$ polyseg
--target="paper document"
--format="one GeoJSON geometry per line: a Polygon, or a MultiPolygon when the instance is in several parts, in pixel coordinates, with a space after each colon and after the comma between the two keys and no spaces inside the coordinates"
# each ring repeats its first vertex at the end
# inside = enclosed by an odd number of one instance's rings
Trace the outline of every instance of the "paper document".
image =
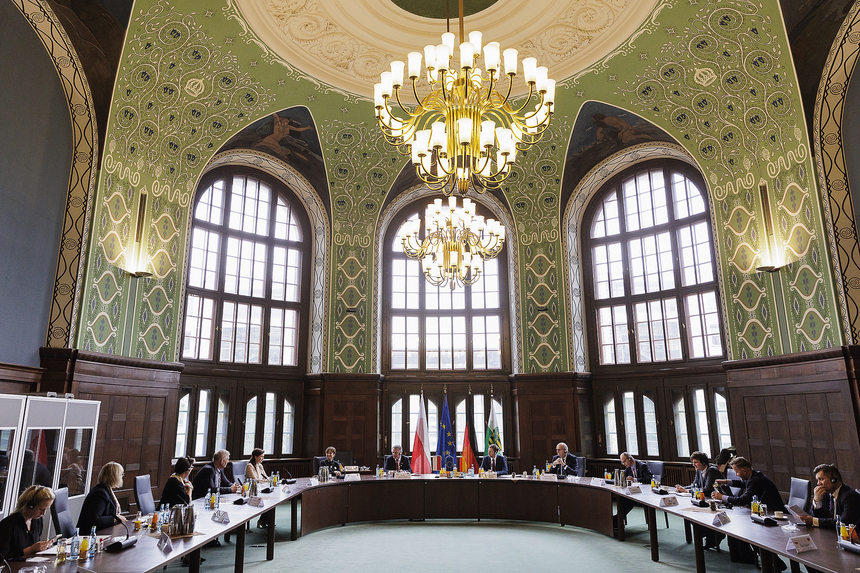
{"type": "Polygon", "coordinates": [[[792,505],[790,506],[786,506],[789,512],[795,517],[799,517],[810,516],[803,509],[796,505],[792,505]]]}

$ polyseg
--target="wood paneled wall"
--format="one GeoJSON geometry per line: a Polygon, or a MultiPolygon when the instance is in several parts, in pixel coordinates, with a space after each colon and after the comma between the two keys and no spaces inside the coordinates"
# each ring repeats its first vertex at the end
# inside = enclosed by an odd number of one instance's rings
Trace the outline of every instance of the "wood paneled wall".
{"type": "Polygon", "coordinates": [[[37,391],[45,369],[2,363],[0,363],[0,393],[13,394],[25,394],[37,391]]]}
{"type": "Polygon", "coordinates": [[[543,468],[544,461],[552,458],[557,443],[565,442],[571,452],[588,451],[588,444],[594,434],[593,426],[580,415],[581,410],[580,403],[591,395],[591,375],[580,373],[547,373],[543,374],[519,374],[511,376],[511,391],[514,403],[515,434],[518,438],[520,467],[527,470],[535,465],[543,468]]]}
{"type": "Polygon", "coordinates": [[[176,437],[179,379],[183,364],[141,360],[67,349],[41,348],[40,355],[45,372],[41,386],[41,391],[54,391],[60,394],[71,392],[79,399],[98,400],[101,404],[92,477],[93,484],[102,465],[108,461],[116,461],[126,468],[123,489],[115,492],[124,509],[135,504],[132,491],[134,476],[149,473],[156,498],[160,497],[160,487],[170,475],[172,467],[171,460],[176,437]]]}
{"type": "Polygon", "coordinates": [[[325,373],[308,377],[305,384],[303,429],[304,427],[303,454],[309,457],[323,455],[325,448],[332,445],[341,451],[351,451],[355,465],[373,466],[377,463],[379,436],[381,432],[381,405],[383,377],[377,374],[344,374],[325,373]]]}
{"type": "Polygon", "coordinates": [[[747,456],[754,467],[769,476],[781,491],[788,491],[791,476],[813,479],[812,470],[819,463],[834,463],[839,467],[845,482],[854,487],[860,486],[860,468],[857,417],[857,387],[854,363],[860,351],[857,346],[831,349],[769,358],[723,363],[727,373],[731,410],[733,414],[733,434],[739,455],[747,456]]]}

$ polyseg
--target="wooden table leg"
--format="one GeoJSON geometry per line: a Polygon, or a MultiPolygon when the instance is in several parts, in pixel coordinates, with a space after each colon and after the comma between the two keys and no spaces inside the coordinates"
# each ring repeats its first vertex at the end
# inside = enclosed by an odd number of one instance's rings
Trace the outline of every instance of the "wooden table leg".
{"type": "Polygon", "coordinates": [[[202,549],[198,548],[188,554],[187,557],[189,564],[189,573],[200,573],[201,557],[201,550],[202,549]]]}
{"type": "Polygon", "coordinates": [[[693,531],[693,540],[695,552],[696,569],[697,573],[705,573],[705,559],[703,543],[704,528],[694,522],[692,527],[693,531]]]}
{"type": "Polygon", "coordinates": [[[761,562],[761,569],[762,573],[774,573],[774,554],[761,548],[760,552],[761,562]]]}
{"type": "Polygon", "coordinates": [[[684,521],[685,535],[687,545],[692,543],[692,529],[689,521],[685,520],[684,521]]]}
{"type": "Polygon", "coordinates": [[[790,563],[790,567],[791,573],[801,573],[800,566],[798,562],[791,560],[788,562],[790,563]]]}
{"type": "Polygon", "coordinates": [[[266,559],[270,561],[274,559],[275,535],[275,506],[270,511],[263,515],[268,515],[269,524],[267,534],[267,554],[266,559]]]}
{"type": "Polygon", "coordinates": [[[648,520],[649,531],[650,535],[651,557],[652,561],[659,562],[659,552],[656,515],[656,509],[650,507],[646,507],[646,513],[648,520]]]}
{"type": "Polygon", "coordinates": [[[618,536],[618,541],[625,541],[624,517],[623,512],[623,498],[616,496],[614,496],[616,500],[616,511],[617,509],[616,517],[618,536]]]}
{"type": "Polygon", "coordinates": [[[236,536],[235,562],[234,571],[236,573],[242,573],[244,564],[245,544],[245,526],[244,524],[234,529],[236,536]]]}
{"type": "Polygon", "coordinates": [[[293,541],[297,540],[298,536],[298,501],[297,496],[290,500],[291,506],[291,527],[290,540],[293,541]]]}

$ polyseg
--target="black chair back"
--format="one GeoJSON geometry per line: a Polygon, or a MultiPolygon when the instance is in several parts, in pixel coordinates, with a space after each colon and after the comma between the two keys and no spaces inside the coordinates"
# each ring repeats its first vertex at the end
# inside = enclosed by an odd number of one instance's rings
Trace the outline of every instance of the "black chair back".
{"type": "Polygon", "coordinates": [[[575,456],[576,462],[576,475],[580,477],[584,477],[586,472],[586,457],[582,456],[575,456]]]}
{"type": "Polygon", "coordinates": [[[237,460],[235,461],[231,461],[230,463],[232,478],[232,482],[236,482],[238,480],[245,481],[246,468],[249,462],[242,460],[237,460]]]}
{"type": "Polygon", "coordinates": [[[75,524],[69,506],[68,488],[60,488],[54,491],[55,495],[54,503],[51,506],[51,514],[54,527],[57,533],[61,533],[64,538],[71,538],[74,534],[75,524]]]}
{"type": "Polygon", "coordinates": [[[804,512],[808,512],[810,501],[810,480],[791,477],[791,484],[787,506],[791,506],[795,505],[801,508],[804,512]]]}
{"type": "Polygon", "coordinates": [[[147,474],[135,476],[133,492],[139,510],[143,515],[154,513],[156,509],[151,487],[150,475],[147,474]]]}
{"type": "Polygon", "coordinates": [[[315,456],[313,459],[313,463],[314,475],[318,475],[321,462],[326,459],[326,456],[315,456]]]}
{"type": "Polygon", "coordinates": [[[648,460],[646,464],[654,479],[659,482],[662,482],[664,471],[664,461],[652,461],[648,460]]]}

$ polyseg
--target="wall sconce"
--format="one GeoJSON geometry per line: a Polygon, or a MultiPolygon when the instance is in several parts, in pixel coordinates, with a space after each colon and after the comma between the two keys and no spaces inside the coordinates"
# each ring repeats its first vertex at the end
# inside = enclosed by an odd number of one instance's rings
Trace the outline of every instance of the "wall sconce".
{"type": "Polygon", "coordinates": [[[774,238],[773,222],[770,207],[766,184],[762,183],[759,188],[765,227],[765,247],[762,251],[761,256],[762,265],[755,269],[759,272],[773,272],[777,271],[785,265],[784,254],[778,247],[774,238]]]}
{"type": "Polygon", "coordinates": [[[134,278],[151,277],[152,273],[147,271],[147,264],[143,240],[144,236],[145,216],[147,197],[147,192],[142,192],[140,197],[139,206],[134,235],[129,254],[126,259],[126,268],[122,269],[134,278]]]}

